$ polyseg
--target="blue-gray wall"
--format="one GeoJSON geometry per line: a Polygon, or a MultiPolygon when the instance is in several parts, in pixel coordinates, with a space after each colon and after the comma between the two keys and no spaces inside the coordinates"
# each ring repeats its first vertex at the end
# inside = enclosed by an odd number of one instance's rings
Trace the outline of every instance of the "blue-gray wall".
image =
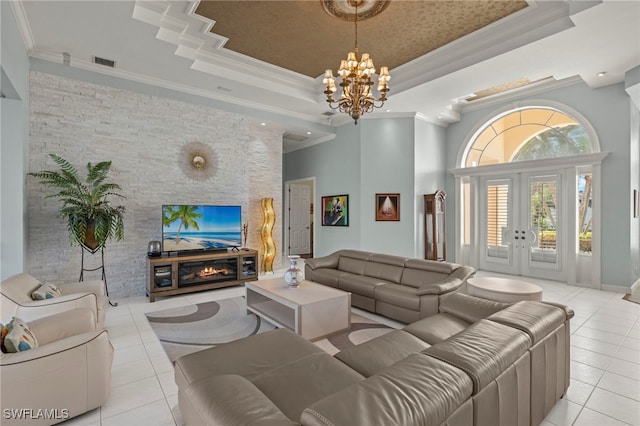
{"type": "MultiPolygon", "coordinates": [[[[629,97],[625,92],[623,83],[613,85],[593,90],[581,83],[520,99],[519,101],[536,99],[559,102],[579,112],[591,123],[600,141],[601,151],[610,153],[602,162],[602,284],[622,286],[631,286],[629,238],[630,224],[629,218],[630,206],[630,130],[629,97]]],[[[455,168],[459,150],[472,130],[481,123],[494,111],[503,109],[514,102],[506,102],[463,114],[460,121],[447,128],[447,168],[455,168]]],[[[448,247],[454,247],[453,225],[454,221],[453,209],[448,209],[447,214],[448,232],[447,241],[448,247]]],[[[454,179],[452,175],[447,175],[447,193],[454,193],[454,179]]]]}
{"type": "MultiPolygon", "coordinates": [[[[316,206],[322,195],[347,193],[351,196],[350,229],[316,227],[316,255],[320,256],[346,247],[410,256],[423,257],[422,194],[433,192],[437,189],[445,189],[447,196],[447,245],[449,249],[447,259],[453,261],[454,229],[455,182],[453,177],[447,170],[458,167],[456,163],[459,151],[472,130],[487,119],[492,113],[516,102],[511,101],[464,113],[459,121],[445,129],[416,119],[375,119],[361,120],[357,128],[351,124],[340,127],[334,141],[285,154],[283,179],[288,180],[315,176],[317,185],[316,206]],[[375,192],[398,192],[402,194],[400,223],[375,222],[373,207],[375,192]],[[359,205],[354,201],[359,198],[359,205]]],[[[602,284],[627,287],[634,281],[629,242],[630,224],[630,100],[622,83],[592,90],[586,84],[580,83],[523,98],[518,101],[539,99],[564,104],[582,114],[591,124],[598,135],[602,151],[609,152],[602,165],[602,284]]]]}
{"type": "Polygon", "coordinates": [[[422,234],[422,194],[443,188],[445,178],[444,157],[444,129],[414,118],[400,118],[362,119],[356,127],[350,123],[337,128],[336,140],[285,154],[283,174],[285,181],[316,176],[315,216],[315,255],[321,256],[343,248],[353,248],[420,258],[424,250],[422,234]],[[349,228],[320,226],[321,196],[349,194],[349,228]],[[375,221],[375,197],[376,193],[400,193],[400,221],[375,221]]]}
{"type": "Polygon", "coordinates": [[[28,149],[29,93],[29,59],[9,2],[1,1],[0,6],[0,69],[1,83],[0,90],[3,97],[0,101],[0,227],[0,279],[24,271],[26,231],[25,214],[25,167],[28,149]]]}

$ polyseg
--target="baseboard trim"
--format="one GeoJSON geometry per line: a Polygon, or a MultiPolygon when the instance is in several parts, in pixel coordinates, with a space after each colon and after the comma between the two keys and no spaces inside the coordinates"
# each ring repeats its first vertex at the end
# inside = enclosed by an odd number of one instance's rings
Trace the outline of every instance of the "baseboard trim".
{"type": "MultiPolygon", "coordinates": [[[[621,286],[618,285],[602,284],[602,290],[605,291],[620,293],[625,294],[629,294],[633,290],[633,286],[629,287],[621,286]]],[[[635,285],[640,285],[637,281],[635,285]]]]}

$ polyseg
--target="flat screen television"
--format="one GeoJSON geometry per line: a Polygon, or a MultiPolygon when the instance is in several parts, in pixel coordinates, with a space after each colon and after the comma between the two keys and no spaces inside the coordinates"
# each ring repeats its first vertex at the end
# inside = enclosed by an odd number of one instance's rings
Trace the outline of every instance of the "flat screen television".
{"type": "Polygon", "coordinates": [[[162,205],[162,252],[182,252],[223,250],[241,246],[241,206],[197,205],[162,205]]]}

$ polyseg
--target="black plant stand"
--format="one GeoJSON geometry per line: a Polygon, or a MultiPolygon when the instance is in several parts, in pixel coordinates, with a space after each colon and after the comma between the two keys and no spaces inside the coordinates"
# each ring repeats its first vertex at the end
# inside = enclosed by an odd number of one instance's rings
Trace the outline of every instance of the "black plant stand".
{"type": "MultiPolygon", "coordinates": [[[[81,245],[82,252],[81,269],[79,280],[81,283],[84,279],[84,271],[92,271],[101,270],[102,275],[102,279],[105,284],[105,289],[107,297],[109,297],[107,282],[104,264],[104,247],[100,247],[101,257],[101,266],[95,267],[97,268],[88,269],[84,267],[84,259],[85,251],[89,252],[93,256],[97,250],[92,250],[81,245]]],[[[118,306],[118,303],[116,301],[115,303],[109,300],[109,304],[114,307],[118,306]]]]}

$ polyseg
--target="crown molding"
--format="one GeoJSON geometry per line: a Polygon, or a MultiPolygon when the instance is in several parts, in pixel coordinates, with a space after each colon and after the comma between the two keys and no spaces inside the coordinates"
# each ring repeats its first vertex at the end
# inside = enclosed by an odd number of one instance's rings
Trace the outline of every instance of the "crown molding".
{"type": "Polygon", "coordinates": [[[559,80],[544,81],[539,83],[535,83],[484,98],[476,101],[455,103],[455,107],[462,113],[464,113],[507,102],[511,102],[552,90],[570,86],[584,82],[580,76],[574,76],[559,80]]]}
{"type": "Polygon", "coordinates": [[[396,68],[392,70],[395,79],[398,83],[394,85],[394,93],[399,93],[452,73],[464,68],[523,46],[575,26],[570,18],[571,9],[569,3],[565,2],[530,1],[529,7],[493,23],[396,68]]]}
{"type": "MultiPolygon", "coordinates": [[[[223,95],[218,92],[190,86],[152,77],[145,75],[108,67],[72,57],[70,61],[71,67],[100,74],[171,90],[205,98],[229,104],[237,105],[246,108],[258,110],[290,118],[323,125],[326,125],[323,119],[313,115],[302,114],[297,112],[278,108],[271,105],[253,102],[248,100],[230,96],[223,95]]],[[[39,59],[59,64],[63,64],[63,59],[61,53],[42,50],[36,47],[30,54],[30,57],[39,59]]]]}
{"type": "Polygon", "coordinates": [[[23,0],[19,0],[17,1],[11,1],[9,2],[18,27],[27,51],[30,52],[35,49],[35,40],[29,23],[27,17],[26,12],[24,9],[23,0]]]}

